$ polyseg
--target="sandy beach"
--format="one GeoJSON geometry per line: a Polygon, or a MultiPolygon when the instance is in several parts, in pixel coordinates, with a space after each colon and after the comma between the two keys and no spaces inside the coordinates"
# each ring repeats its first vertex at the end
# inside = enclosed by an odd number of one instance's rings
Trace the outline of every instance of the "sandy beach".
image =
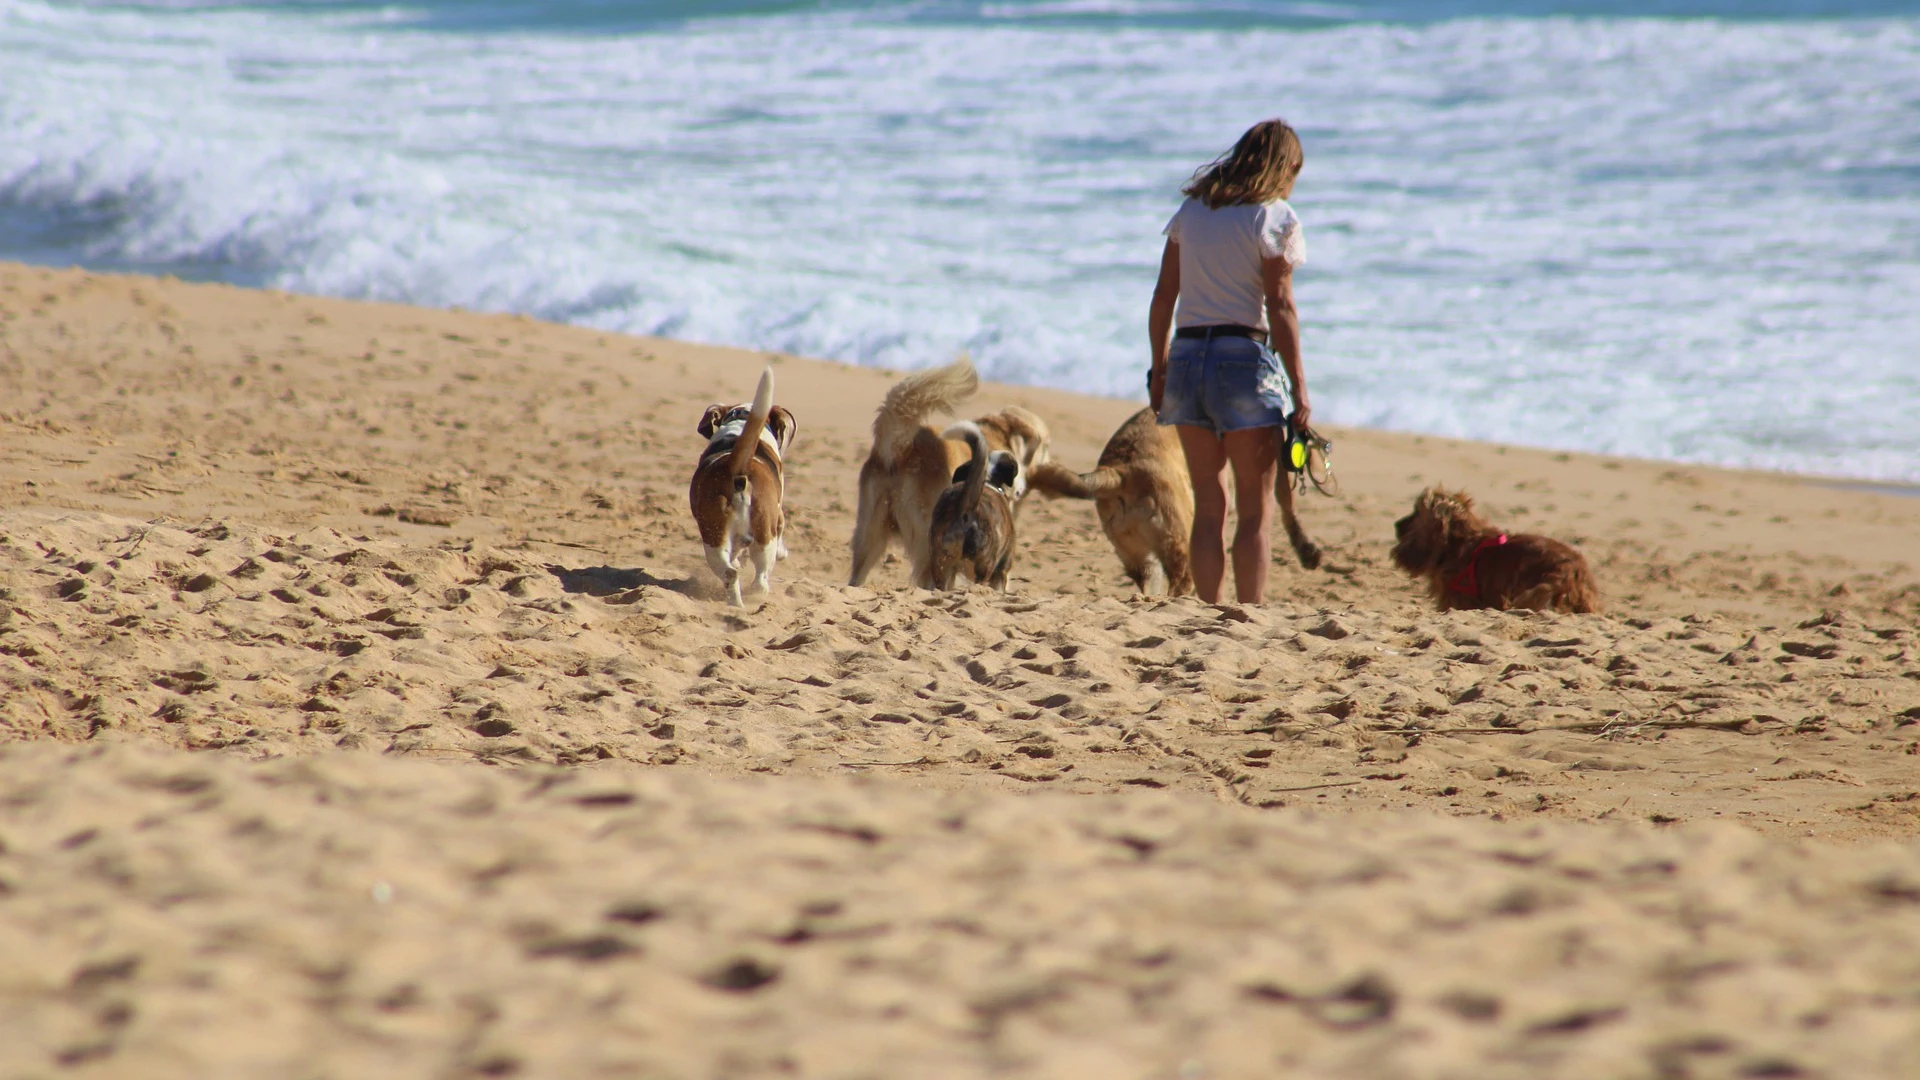
{"type": "MultiPolygon", "coordinates": [[[[1354,430],[1329,430],[1343,493],[1302,508],[1327,564],[1309,573],[1279,543],[1268,605],[1243,607],[1134,596],[1088,504],[1027,499],[1010,592],[917,592],[895,556],[862,588],[845,587],[856,482],[876,404],[899,374],[498,317],[0,263],[0,1076],[1218,1077],[1910,1077],[1920,1061],[1920,498],[1871,486],[1354,430]],[[1387,557],[1393,522],[1429,483],[1466,489],[1495,523],[1576,543],[1599,575],[1605,614],[1435,613],[1387,557]],[[787,469],[788,547],[770,593],[731,610],[702,558],[685,501],[704,407],[745,400],[766,363],[800,424],[787,469]]],[[[989,384],[975,412],[1019,403],[1050,423],[1055,459],[1083,469],[1137,403],[989,384]]]]}

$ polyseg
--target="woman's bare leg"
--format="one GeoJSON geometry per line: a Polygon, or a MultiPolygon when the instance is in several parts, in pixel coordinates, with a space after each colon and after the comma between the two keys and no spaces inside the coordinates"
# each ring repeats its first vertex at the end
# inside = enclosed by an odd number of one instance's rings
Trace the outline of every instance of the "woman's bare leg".
{"type": "Polygon", "coordinates": [[[1196,593],[1202,601],[1213,604],[1220,601],[1225,568],[1224,531],[1227,501],[1225,482],[1228,454],[1221,438],[1208,429],[1180,424],[1176,429],[1179,435],[1193,485],[1195,506],[1190,545],[1191,570],[1196,593]]]}
{"type": "Polygon", "coordinates": [[[1278,443],[1273,426],[1228,432],[1223,439],[1224,449],[1234,475],[1238,524],[1233,549],[1233,560],[1237,598],[1242,603],[1259,603],[1263,601],[1270,560],[1270,529],[1273,503],[1270,496],[1278,470],[1278,443]]]}

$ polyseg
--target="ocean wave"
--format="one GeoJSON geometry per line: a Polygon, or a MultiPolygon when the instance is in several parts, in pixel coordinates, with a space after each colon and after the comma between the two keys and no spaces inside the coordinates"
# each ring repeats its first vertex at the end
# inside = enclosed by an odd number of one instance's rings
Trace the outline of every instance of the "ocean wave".
{"type": "Polygon", "coordinates": [[[172,272],[317,293],[526,313],[601,327],[915,369],[967,349],[994,378],[1137,397],[1145,360],[1144,309],[1163,224],[1182,179],[1260,115],[1283,111],[1301,125],[1309,157],[1296,199],[1315,251],[1298,282],[1317,412],[1333,421],[1560,447],[1893,480],[1920,481],[1920,437],[1907,419],[1920,399],[1920,309],[1920,20],[1781,25],[1643,20],[1484,19],[1249,32],[931,24],[830,13],[708,20],[667,34],[422,32],[386,7],[148,11],[0,0],[0,125],[0,255],[172,272]]]}
{"type": "Polygon", "coordinates": [[[1421,24],[1460,19],[1565,17],[1614,19],[1831,20],[1920,15],[1920,0],[63,0],[57,6],[105,12],[122,11],[186,14],[243,11],[290,14],[343,13],[370,16],[390,24],[469,32],[509,30],[553,33],[659,31],[715,20],[751,20],[788,16],[830,16],[882,21],[913,20],[963,25],[1043,23],[1215,30],[1222,28],[1279,28],[1363,22],[1421,24]]]}

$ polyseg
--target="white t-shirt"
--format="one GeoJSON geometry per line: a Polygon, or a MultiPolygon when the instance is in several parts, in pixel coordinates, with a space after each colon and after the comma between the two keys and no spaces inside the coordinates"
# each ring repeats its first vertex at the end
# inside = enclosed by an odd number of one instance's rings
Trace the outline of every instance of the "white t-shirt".
{"type": "Polygon", "coordinates": [[[1279,258],[1295,269],[1305,261],[1305,244],[1300,220],[1285,200],[1276,200],[1263,204],[1243,204],[1210,209],[1198,199],[1187,198],[1162,232],[1179,247],[1180,290],[1176,318],[1176,327],[1234,324],[1269,330],[1262,288],[1262,258],[1279,258]]]}

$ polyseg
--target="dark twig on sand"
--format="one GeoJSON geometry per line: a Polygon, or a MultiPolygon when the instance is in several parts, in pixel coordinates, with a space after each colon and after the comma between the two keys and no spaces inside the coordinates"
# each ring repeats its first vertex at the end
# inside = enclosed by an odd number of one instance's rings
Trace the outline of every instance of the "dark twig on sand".
{"type": "Polygon", "coordinates": [[[520,544],[540,544],[566,547],[590,551],[600,554],[607,555],[613,554],[604,549],[590,545],[571,541],[540,538],[529,535],[522,537],[520,544]]]}
{"type": "Polygon", "coordinates": [[[1752,716],[1737,719],[1717,720],[1683,719],[1673,720],[1649,720],[1622,724],[1617,717],[1604,721],[1591,721],[1530,727],[1428,728],[1415,727],[1376,729],[1379,733],[1409,736],[1445,736],[1490,734],[1499,735],[1524,735],[1547,732],[1595,733],[1605,735],[1628,734],[1647,729],[1663,730],[1674,729],[1705,729],[1739,731],[1751,724],[1763,723],[1752,716]]]}
{"type": "Polygon", "coordinates": [[[1266,789],[1265,794],[1289,793],[1334,788],[1358,786],[1362,781],[1347,781],[1345,782],[1334,782],[1282,788],[1266,789]]]}

